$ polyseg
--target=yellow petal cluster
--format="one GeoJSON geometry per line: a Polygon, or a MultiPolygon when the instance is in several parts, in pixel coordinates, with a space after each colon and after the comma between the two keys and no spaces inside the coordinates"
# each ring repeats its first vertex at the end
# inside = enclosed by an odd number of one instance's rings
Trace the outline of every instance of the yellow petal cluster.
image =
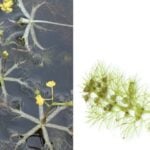
{"type": "Polygon", "coordinates": [[[10,13],[13,11],[13,7],[14,3],[13,0],[3,0],[3,3],[0,3],[0,8],[3,12],[10,13]]]}
{"type": "Polygon", "coordinates": [[[51,87],[51,88],[55,86],[56,86],[56,82],[52,80],[53,81],[48,81],[46,84],[47,87],[51,87]]]}
{"type": "Polygon", "coordinates": [[[45,100],[40,94],[35,97],[36,100],[36,104],[40,106],[42,106],[44,104],[45,100]]]}

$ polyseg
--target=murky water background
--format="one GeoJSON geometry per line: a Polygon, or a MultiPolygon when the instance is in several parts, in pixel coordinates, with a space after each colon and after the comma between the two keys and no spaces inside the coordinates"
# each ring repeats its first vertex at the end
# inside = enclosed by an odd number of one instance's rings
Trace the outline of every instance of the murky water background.
{"type": "MultiPolygon", "coordinates": [[[[20,49],[24,48],[21,45],[17,46],[13,44],[8,46],[1,46],[1,51],[6,49],[9,51],[10,55],[7,65],[8,68],[18,61],[23,60],[27,60],[27,62],[20,68],[18,70],[11,73],[11,76],[16,77],[22,77],[34,88],[39,87],[42,93],[43,97],[49,97],[50,93],[49,89],[45,87],[45,82],[49,80],[55,80],[57,84],[55,88],[55,99],[58,101],[72,100],[73,78],[73,60],[72,62],[73,54],[72,33],[72,29],[64,27],[48,25],[42,25],[49,31],[36,30],[36,32],[38,39],[41,44],[47,50],[43,51],[39,50],[36,46],[32,48],[32,53],[21,52],[17,51],[18,47],[20,49]]],[[[44,5],[39,9],[37,13],[36,18],[43,20],[55,21],[60,23],[73,24],[72,15],[72,0],[48,0],[46,5],[44,5]]],[[[16,101],[20,103],[23,111],[34,116],[38,117],[38,108],[35,102],[34,96],[32,91],[26,89],[15,83],[11,82],[7,82],[6,87],[9,94],[9,99],[15,103],[16,101]]],[[[0,114],[0,140],[5,140],[9,141],[11,133],[14,132],[23,133],[31,129],[34,125],[33,123],[27,120],[23,119],[13,119],[14,115],[9,113],[5,109],[1,109],[0,114]]],[[[72,137],[66,133],[56,130],[52,129],[48,129],[50,139],[54,146],[54,150],[72,150],[72,137]]],[[[8,37],[12,33],[18,31],[23,31],[25,27],[21,25],[21,27],[16,24],[9,21],[8,19],[17,20],[22,14],[19,8],[15,8],[14,12],[10,14],[7,14],[0,12],[0,22],[4,20],[5,33],[4,37],[8,37]]],[[[68,108],[60,113],[59,115],[52,120],[52,122],[68,127],[72,127],[72,108],[68,108]]],[[[24,0],[23,2],[30,12],[32,7],[41,2],[42,1],[36,0],[24,0]]],[[[33,146],[41,147],[40,139],[36,137],[33,137],[28,140],[29,144],[33,146]]],[[[30,40],[30,45],[34,46],[31,38],[30,40]]]]}

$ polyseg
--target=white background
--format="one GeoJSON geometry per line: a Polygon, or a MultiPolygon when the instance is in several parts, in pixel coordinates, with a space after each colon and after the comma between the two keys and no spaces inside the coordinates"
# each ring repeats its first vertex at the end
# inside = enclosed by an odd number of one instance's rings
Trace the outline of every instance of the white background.
{"type": "Polygon", "coordinates": [[[90,126],[86,121],[86,105],[81,95],[81,88],[84,78],[89,71],[92,66],[98,61],[102,61],[109,65],[116,67],[121,71],[127,76],[132,76],[137,75],[143,84],[145,84],[150,87],[150,0],[74,0],[74,19],[75,25],[74,34],[75,38],[74,47],[74,134],[74,150],[133,150],[133,149],[140,150],[144,149],[149,150],[150,148],[150,133],[142,132],[141,135],[124,141],[116,130],[110,130],[98,128],[97,126],[90,126]]]}

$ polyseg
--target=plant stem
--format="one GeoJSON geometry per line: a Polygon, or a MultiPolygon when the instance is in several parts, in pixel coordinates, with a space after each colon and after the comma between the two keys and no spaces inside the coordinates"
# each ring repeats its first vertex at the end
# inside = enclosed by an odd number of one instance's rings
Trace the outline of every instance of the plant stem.
{"type": "Polygon", "coordinates": [[[52,106],[73,106],[73,105],[72,101],[67,101],[69,102],[54,102],[53,101],[52,106]]]}
{"type": "Polygon", "coordinates": [[[72,132],[66,127],[59,125],[48,123],[47,122],[46,127],[57,129],[65,132],[66,132],[70,135],[72,135],[72,132]]]}
{"type": "Polygon", "coordinates": [[[74,26],[72,25],[66,24],[54,22],[50,21],[38,20],[34,20],[31,22],[35,23],[39,23],[50,24],[59,26],[63,26],[72,28],[74,26]]]}
{"type": "Polygon", "coordinates": [[[43,106],[39,106],[39,119],[42,120],[44,116],[44,113],[43,106]]]}
{"type": "Polygon", "coordinates": [[[8,69],[4,75],[5,76],[9,75],[12,71],[18,68],[19,64],[17,64],[19,63],[15,64],[10,68],[8,69]]]}
{"type": "Polygon", "coordinates": [[[66,109],[68,107],[63,106],[61,107],[56,108],[56,109],[51,115],[47,116],[46,117],[46,122],[47,122],[51,121],[54,117],[62,111],[66,109]]]}
{"type": "Polygon", "coordinates": [[[40,123],[38,119],[30,115],[28,115],[28,114],[16,109],[10,108],[10,110],[14,113],[19,114],[21,117],[31,121],[32,122],[37,123],[35,124],[39,124],[40,123]]]}
{"type": "Polygon", "coordinates": [[[18,142],[15,148],[15,150],[17,150],[20,145],[26,142],[27,139],[35,133],[37,132],[35,131],[38,131],[40,129],[40,125],[38,125],[36,126],[23,135],[23,138],[20,140],[18,142]]]}
{"type": "Polygon", "coordinates": [[[17,22],[26,24],[33,23],[37,23],[48,24],[60,26],[68,27],[72,28],[74,26],[72,25],[66,24],[55,22],[43,20],[34,20],[26,18],[19,18],[21,19],[17,22]]]}
{"type": "Polygon", "coordinates": [[[53,104],[54,98],[54,92],[53,87],[51,87],[51,91],[52,97],[51,98],[53,104]]]}
{"type": "Polygon", "coordinates": [[[45,127],[43,126],[42,125],[42,130],[45,142],[48,146],[50,150],[53,150],[53,147],[49,139],[48,133],[45,127]]]}

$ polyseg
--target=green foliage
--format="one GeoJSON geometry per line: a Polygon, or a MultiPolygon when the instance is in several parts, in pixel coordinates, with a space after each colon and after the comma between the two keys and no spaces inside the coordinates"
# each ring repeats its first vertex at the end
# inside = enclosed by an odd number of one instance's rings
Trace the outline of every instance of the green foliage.
{"type": "Polygon", "coordinates": [[[144,88],[140,88],[136,79],[126,78],[119,72],[117,70],[106,67],[104,64],[98,64],[92,71],[85,81],[84,83],[83,90],[83,97],[86,102],[87,102],[88,106],[88,118],[89,122],[93,123],[97,123],[104,124],[108,127],[113,127],[111,126],[118,127],[118,125],[121,129],[123,138],[125,138],[139,131],[140,127],[143,125],[148,128],[149,124],[148,120],[150,119],[150,114],[146,120],[145,116],[150,113],[150,99],[149,95],[150,95],[144,88]]]}

